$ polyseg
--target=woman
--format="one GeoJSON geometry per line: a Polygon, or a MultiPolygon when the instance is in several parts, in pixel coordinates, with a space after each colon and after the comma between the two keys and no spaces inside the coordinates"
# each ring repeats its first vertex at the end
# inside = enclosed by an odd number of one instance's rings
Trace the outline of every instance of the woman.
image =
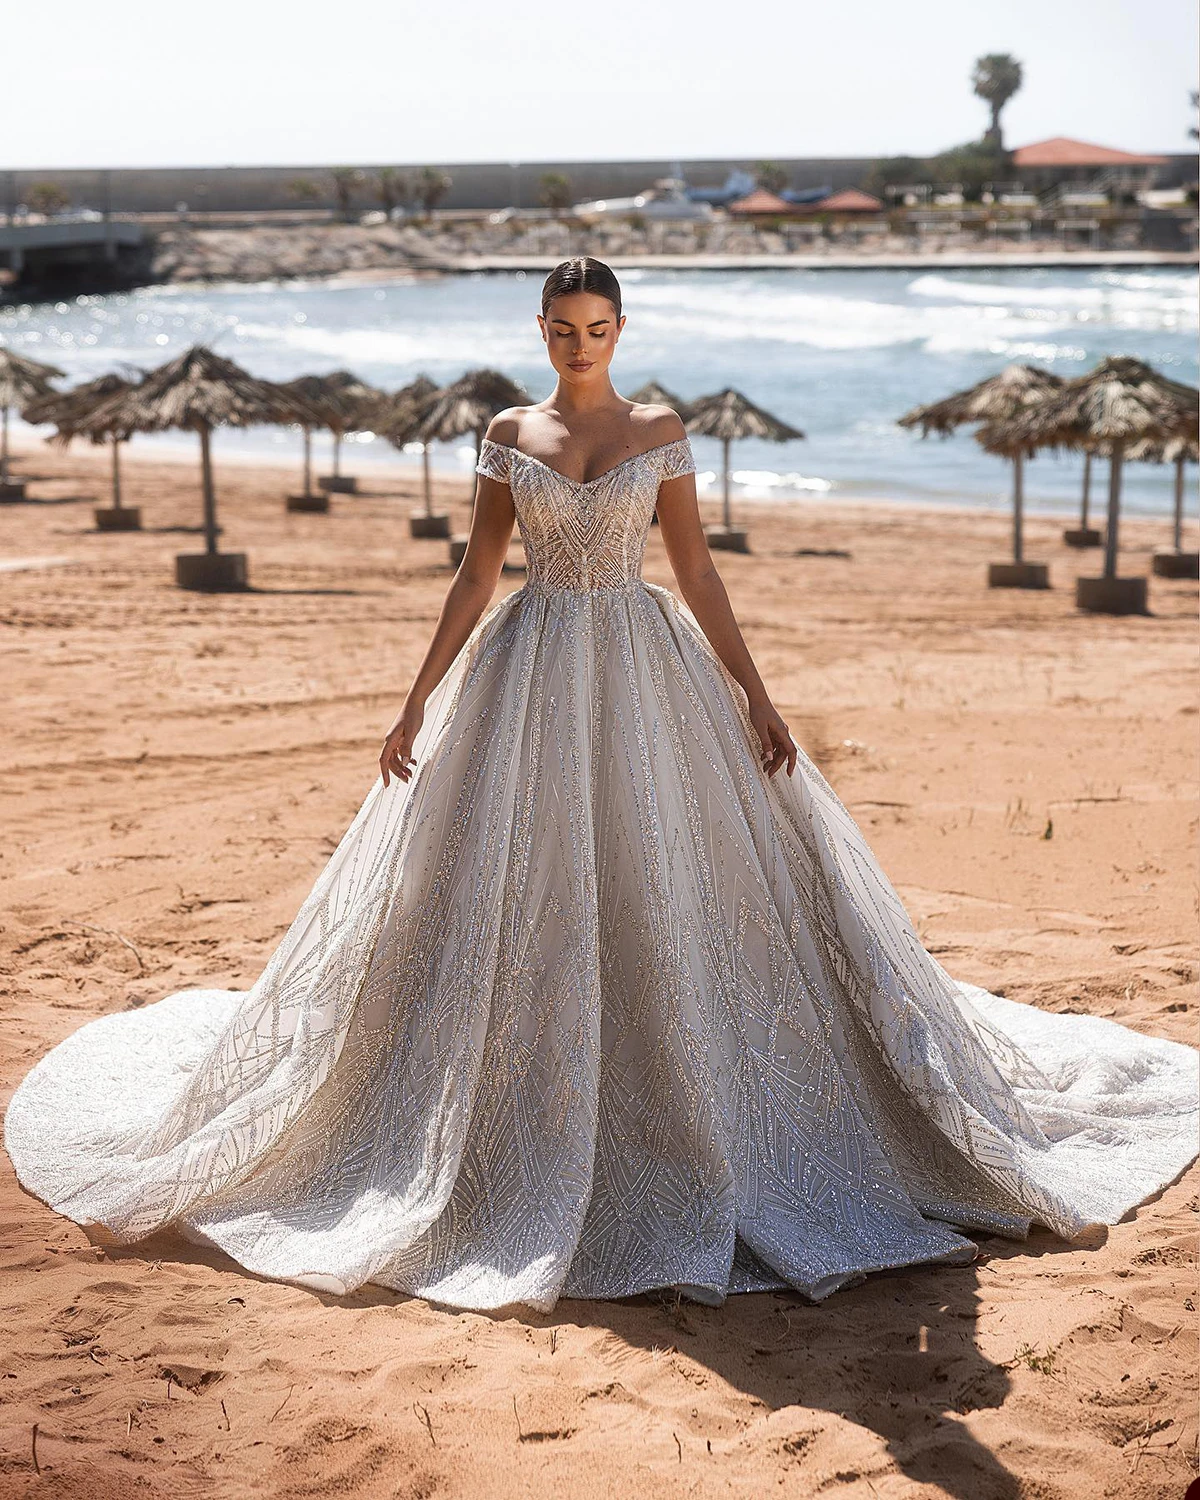
{"type": "Polygon", "coordinates": [[[974,1259],[970,1229],[1022,1238],[1035,1221],[1066,1237],[1119,1219],[1197,1156],[1196,1051],[1094,1017],[1046,1014],[950,979],[929,954],[852,819],[774,709],[734,620],[699,526],[690,443],[675,412],[621,399],[608,376],[624,321],[616,277],[586,256],[563,263],[546,280],[538,323],[558,382],[546,401],[498,414],[482,444],[472,534],[427,653],[380,753],[380,776],[263,974],[249,992],[197,990],[87,1024],[44,1057],[20,1085],[6,1117],[6,1144],[24,1184],[65,1214],[130,1241],[170,1224],[263,1275],[343,1293],[369,1280],[460,1308],[553,1307],[558,1296],[614,1297],[667,1287],[715,1304],[731,1292],[792,1287],[815,1301],[884,1267],[974,1259]],[[528,582],[485,615],[515,522],[526,546],[528,582]],[[683,600],[639,576],[654,509],[683,600]]]}

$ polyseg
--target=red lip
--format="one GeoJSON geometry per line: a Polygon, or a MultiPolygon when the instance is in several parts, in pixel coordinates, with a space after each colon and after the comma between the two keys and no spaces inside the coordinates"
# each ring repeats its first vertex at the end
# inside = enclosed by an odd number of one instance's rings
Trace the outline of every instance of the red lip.
{"type": "Polygon", "coordinates": [[[577,370],[584,370],[592,368],[592,362],[580,363],[571,362],[568,367],[577,370]]]}

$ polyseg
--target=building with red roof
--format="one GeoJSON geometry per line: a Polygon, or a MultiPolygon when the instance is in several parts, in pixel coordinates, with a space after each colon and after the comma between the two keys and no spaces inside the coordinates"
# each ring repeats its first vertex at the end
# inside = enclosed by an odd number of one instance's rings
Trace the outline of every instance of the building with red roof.
{"type": "Polygon", "coordinates": [[[1149,187],[1169,160],[1166,156],[1138,154],[1066,137],[1054,137],[1017,148],[1012,154],[1012,170],[1021,180],[1033,187],[1043,187],[1066,182],[1086,182],[1120,190],[1133,191],[1149,187]]]}
{"type": "Polygon", "coordinates": [[[753,191],[741,198],[735,200],[728,205],[728,212],[735,215],[747,216],[764,215],[789,215],[795,211],[795,206],[777,195],[761,187],[756,187],[753,191]]]}

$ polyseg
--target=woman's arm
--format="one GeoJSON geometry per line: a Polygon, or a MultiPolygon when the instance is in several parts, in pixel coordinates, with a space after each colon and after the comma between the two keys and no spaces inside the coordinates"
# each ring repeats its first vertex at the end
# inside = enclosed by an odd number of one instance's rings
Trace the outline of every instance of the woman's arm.
{"type": "Polygon", "coordinates": [[[750,717],[761,743],[764,770],[772,776],[786,762],[789,776],[794,771],[797,749],[783,720],[771,702],[736,621],[724,585],[711,556],[699,515],[694,474],[687,474],[663,482],[659,487],[657,507],[661,536],[681,594],[722,662],[746,692],[750,717]]]}
{"type": "MultiPolygon", "coordinates": [[[[494,593],[514,529],[515,511],[509,485],[479,473],[467,547],[447,593],[429,647],[399,711],[387,733],[379,759],[384,787],[392,774],[407,782],[412,774],[412,747],[423,720],[425,702],[470,636],[494,593]]],[[[515,441],[515,421],[502,413],[491,422],[487,435],[496,441],[515,441]]]]}

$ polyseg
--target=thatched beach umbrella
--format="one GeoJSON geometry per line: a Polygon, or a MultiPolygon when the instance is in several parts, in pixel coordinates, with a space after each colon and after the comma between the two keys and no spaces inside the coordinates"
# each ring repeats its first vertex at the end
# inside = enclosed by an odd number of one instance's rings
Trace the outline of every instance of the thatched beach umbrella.
{"type": "Polygon", "coordinates": [[[1103,539],[1101,532],[1090,525],[1090,497],[1093,454],[1085,449],[1083,459],[1081,490],[1080,520],[1078,527],[1067,527],[1063,533],[1063,541],[1069,546],[1080,549],[1102,545],[1103,539]]]}
{"type": "Polygon", "coordinates": [[[747,532],[732,527],[730,496],[730,446],[733,441],[748,438],[757,438],[780,442],[804,439],[804,433],[753,403],[741,392],[729,387],[688,401],[684,421],[687,432],[718,438],[723,443],[723,522],[721,527],[705,528],[709,546],[741,552],[748,551],[747,532]]]}
{"type": "MultiPolygon", "coordinates": [[[[965,424],[1003,424],[1041,405],[1049,394],[1061,388],[1063,378],[1033,365],[1012,362],[997,374],[942,400],[914,408],[897,420],[900,427],[919,427],[923,438],[934,432],[944,437],[965,424]]],[[[1024,561],[1024,452],[1019,449],[1011,455],[1013,467],[1013,556],[1011,564],[992,564],[988,569],[989,586],[1037,588],[1048,587],[1048,567],[1024,561]]]]}
{"type": "Polygon", "coordinates": [[[1197,389],[1168,379],[1143,361],[1129,356],[1110,356],[1080,377],[1067,381],[1040,404],[1004,423],[992,424],[976,436],[987,450],[1011,456],[1050,447],[1107,453],[1109,460],[1109,489],[1103,577],[1077,579],[1076,598],[1079,608],[1110,613],[1145,613],[1146,579],[1117,577],[1122,464],[1127,451],[1141,441],[1160,442],[1195,435],[1199,410],[1197,389]]]}
{"type": "Polygon", "coordinates": [[[424,404],[439,390],[434,381],[421,373],[411,382],[385,398],[375,415],[374,430],[399,449],[411,442],[419,442],[421,447],[424,510],[410,512],[410,533],[415,538],[448,538],[450,534],[450,518],[448,513],[433,513],[429,447],[429,441],[415,435],[424,404]]]}
{"type": "Polygon", "coordinates": [[[345,370],[325,375],[305,375],[282,383],[279,388],[290,397],[297,397],[312,414],[312,418],[300,423],[303,439],[303,493],[286,497],[286,509],[295,512],[328,512],[328,492],[353,493],[357,480],[340,474],[340,444],[345,433],[373,426],[372,416],[385,395],[345,370]],[[330,431],[333,437],[333,475],[319,478],[320,493],[313,492],[311,442],[314,428],[330,431]]]}
{"type": "Polygon", "coordinates": [[[176,580],[181,587],[214,590],[245,587],[247,580],[245,554],[219,553],[216,499],[211,460],[212,429],[222,426],[274,425],[307,422],[318,426],[319,416],[294,393],[288,393],[275,383],[257,378],[204,345],[196,345],[149,374],[138,386],[107,399],[96,408],[91,420],[96,429],[130,433],[183,429],[195,431],[200,439],[206,552],[176,557],[176,580]]]}
{"type": "Polygon", "coordinates": [[[656,381],[651,380],[630,395],[628,399],[641,404],[664,405],[673,409],[682,417],[686,418],[690,404],[685,400],[656,381]]]}
{"type": "Polygon", "coordinates": [[[34,399],[22,409],[22,419],[36,425],[51,423],[58,429],[47,441],[65,449],[75,437],[83,437],[95,444],[109,443],[111,447],[112,507],[95,507],[94,516],[98,529],[109,531],[139,530],[141,526],[140,508],[124,506],[122,498],[120,463],[120,447],[131,436],[130,430],[115,427],[108,421],[95,422],[95,413],[112,397],[125,394],[134,388],[137,383],[113,371],[63,392],[53,392],[34,399]]]}
{"type": "Polygon", "coordinates": [[[9,472],[9,408],[20,409],[38,397],[54,393],[51,380],[65,377],[65,372],[52,365],[20,355],[4,346],[0,346],[0,460],[0,501],[16,501],[25,499],[25,480],[11,480],[9,472]]]}
{"type": "Polygon", "coordinates": [[[322,375],[303,377],[287,384],[286,388],[295,390],[305,402],[321,413],[322,421],[318,424],[328,429],[332,435],[332,474],[318,477],[318,487],[326,492],[353,493],[356,489],[356,477],[341,474],[340,465],[341,444],[346,433],[371,429],[373,415],[386,394],[345,369],[322,375]]]}
{"type": "Polygon", "coordinates": [[[1168,462],[1174,465],[1173,543],[1171,551],[1156,552],[1151,560],[1154,575],[1171,578],[1200,578],[1200,552],[1183,550],[1183,519],[1186,464],[1200,462],[1200,445],[1195,438],[1181,437],[1166,443],[1157,443],[1144,440],[1132,446],[1127,453],[1130,459],[1159,463],[1168,462]]]}
{"type": "MultiPolygon", "coordinates": [[[[493,416],[508,407],[528,404],[529,397],[524,388],[500,372],[490,368],[477,368],[467,372],[451,384],[434,392],[418,403],[407,440],[424,442],[451,441],[469,432],[474,435],[476,462],[486,429],[493,416]]],[[[457,566],[465,552],[467,537],[450,536],[450,561],[457,566]]]]}

